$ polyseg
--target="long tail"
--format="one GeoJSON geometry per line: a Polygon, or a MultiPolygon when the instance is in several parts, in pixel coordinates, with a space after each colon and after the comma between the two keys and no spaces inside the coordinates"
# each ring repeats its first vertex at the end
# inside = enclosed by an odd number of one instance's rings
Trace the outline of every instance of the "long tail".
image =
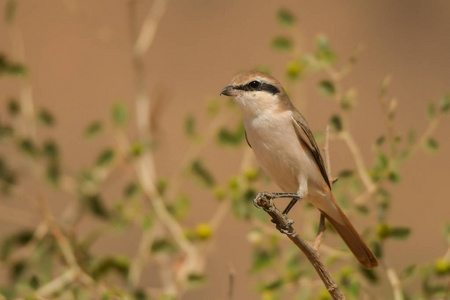
{"type": "Polygon", "coordinates": [[[362,239],[356,230],[348,219],[336,203],[333,197],[333,201],[339,213],[339,220],[330,216],[325,212],[322,211],[327,219],[335,229],[358,260],[362,266],[368,269],[371,269],[378,266],[378,261],[376,257],[368,247],[362,239]]]}

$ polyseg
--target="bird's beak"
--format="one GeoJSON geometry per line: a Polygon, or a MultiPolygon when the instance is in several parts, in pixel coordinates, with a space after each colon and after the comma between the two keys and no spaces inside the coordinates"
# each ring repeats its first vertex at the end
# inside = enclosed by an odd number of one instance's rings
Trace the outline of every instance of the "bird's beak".
{"type": "Polygon", "coordinates": [[[237,92],[236,91],[233,87],[234,86],[228,85],[230,86],[227,86],[221,90],[220,95],[231,96],[237,96],[237,92]]]}

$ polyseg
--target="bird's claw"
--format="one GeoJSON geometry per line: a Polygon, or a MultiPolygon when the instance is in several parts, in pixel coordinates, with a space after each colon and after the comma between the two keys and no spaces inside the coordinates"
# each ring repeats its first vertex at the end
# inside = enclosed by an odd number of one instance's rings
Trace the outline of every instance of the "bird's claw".
{"type": "Polygon", "coordinates": [[[260,192],[254,197],[253,202],[254,206],[259,209],[262,207],[258,204],[258,202],[259,200],[263,198],[269,199],[273,198],[271,194],[266,192],[260,192]]]}
{"type": "MultiPolygon", "coordinates": [[[[288,230],[295,222],[291,219],[287,219],[287,224],[285,226],[281,226],[278,224],[276,224],[276,229],[277,229],[282,233],[290,236],[294,234],[294,232],[289,232],[288,230]]],[[[270,220],[274,223],[277,223],[273,220],[270,220]]]]}

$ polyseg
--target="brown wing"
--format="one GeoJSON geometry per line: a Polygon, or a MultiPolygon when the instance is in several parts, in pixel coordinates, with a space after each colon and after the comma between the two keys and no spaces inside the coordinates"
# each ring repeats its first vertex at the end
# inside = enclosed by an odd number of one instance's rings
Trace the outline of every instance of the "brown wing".
{"type": "Polygon", "coordinates": [[[303,116],[293,107],[293,117],[294,127],[296,130],[298,136],[309,148],[324,179],[327,184],[331,190],[331,185],[329,181],[327,173],[323,159],[314,137],[310,129],[308,124],[303,116]]]}

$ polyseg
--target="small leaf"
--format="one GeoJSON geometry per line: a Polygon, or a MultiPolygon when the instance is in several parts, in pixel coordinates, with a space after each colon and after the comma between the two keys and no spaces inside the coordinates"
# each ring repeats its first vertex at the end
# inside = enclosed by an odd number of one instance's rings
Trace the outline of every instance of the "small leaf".
{"type": "Polygon", "coordinates": [[[220,144],[225,145],[232,146],[236,146],[241,144],[245,137],[245,128],[243,122],[240,122],[237,127],[233,130],[230,130],[224,127],[219,130],[218,135],[217,137],[220,144]]]}
{"type": "Polygon", "coordinates": [[[115,126],[120,127],[124,127],[127,125],[129,118],[129,112],[127,107],[124,103],[120,102],[118,102],[113,106],[112,111],[112,119],[115,126]]]}
{"type": "Polygon", "coordinates": [[[3,239],[1,246],[0,254],[0,258],[3,262],[4,261],[9,258],[10,255],[14,249],[20,247],[24,246],[30,242],[33,237],[33,232],[30,230],[23,230],[14,233],[11,235],[3,239]]]}
{"type": "Polygon", "coordinates": [[[36,158],[39,154],[39,150],[31,139],[25,138],[27,139],[22,139],[19,143],[19,147],[24,153],[33,158],[36,158]]]}
{"type": "Polygon", "coordinates": [[[194,138],[197,136],[196,129],[196,124],[195,119],[193,115],[190,115],[186,118],[185,123],[185,131],[186,135],[190,138],[194,138]]]}
{"type": "Polygon", "coordinates": [[[124,197],[127,198],[132,198],[138,195],[141,189],[138,183],[136,182],[132,182],[128,183],[123,192],[124,197]]]}
{"type": "Polygon", "coordinates": [[[60,168],[59,164],[55,161],[53,160],[49,162],[45,172],[45,176],[49,183],[50,183],[55,186],[56,186],[59,184],[60,174],[61,176],[60,168]]]}
{"type": "Polygon", "coordinates": [[[94,215],[103,219],[105,219],[109,218],[109,213],[106,207],[103,202],[101,196],[97,194],[97,195],[84,196],[82,200],[84,205],[91,211],[94,215]]]}
{"type": "Polygon", "coordinates": [[[12,23],[15,17],[17,9],[17,0],[9,0],[6,2],[5,9],[5,19],[8,23],[12,23]]]}
{"type": "Polygon", "coordinates": [[[413,264],[405,268],[400,275],[403,280],[408,278],[412,276],[417,270],[419,265],[413,264]]]}
{"type": "Polygon", "coordinates": [[[42,151],[43,155],[52,160],[53,160],[57,159],[59,154],[59,150],[57,145],[55,141],[51,140],[47,140],[44,144],[43,146],[43,150],[42,151]]]}
{"type": "Polygon", "coordinates": [[[436,105],[432,102],[428,104],[427,111],[427,116],[429,120],[433,120],[436,116],[436,105]]]}
{"type": "Polygon", "coordinates": [[[295,17],[289,10],[285,9],[280,9],[277,14],[277,19],[280,24],[284,26],[291,26],[295,24],[295,17]]]}
{"type": "Polygon", "coordinates": [[[120,275],[125,278],[128,274],[129,268],[129,258],[125,256],[122,255],[118,256],[110,256],[103,258],[99,259],[95,262],[91,268],[90,272],[94,279],[99,279],[105,276],[112,271],[114,271],[120,275]]]}
{"type": "Polygon", "coordinates": [[[19,102],[15,99],[13,98],[9,100],[8,105],[8,111],[11,116],[16,116],[20,113],[21,109],[19,102]]]}
{"type": "Polygon", "coordinates": [[[330,124],[333,130],[337,132],[338,132],[342,131],[343,127],[341,119],[339,115],[333,115],[330,119],[330,124]]]}
{"type": "Polygon", "coordinates": [[[377,147],[381,147],[384,143],[386,139],[387,138],[384,135],[380,136],[375,142],[375,144],[377,147]]]}
{"type": "Polygon", "coordinates": [[[381,239],[385,239],[391,236],[392,232],[391,227],[385,223],[382,223],[378,224],[376,229],[378,237],[381,239]]]}
{"type": "Polygon", "coordinates": [[[377,283],[379,280],[379,278],[377,274],[374,269],[368,270],[370,269],[366,269],[361,266],[359,266],[359,270],[362,275],[371,282],[373,283],[377,283]]]}
{"type": "Polygon", "coordinates": [[[399,240],[403,240],[407,238],[410,235],[411,229],[406,227],[392,227],[390,231],[390,234],[392,238],[399,240]]]}
{"type": "Polygon", "coordinates": [[[332,82],[328,80],[323,80],[321,81],[320,81],[318,86],[319,90],[320,93],[324,96],[328,97],[332,97],[335,95],[336,91],[334,86],[332,82]]]}
{"type": "Polygon", "coordinates": [[[102,132],[103,128],[103,124],[99,121],[95,121],[88,125],[87,127],[84,131],[84,136],[88,138],[92,138],[97,136],[102,132]]]}
{"type": "Polygon", "coordinates": [[[113,160],[115,156],[115,154],[114,150],[110,149],[105,149],[99,154],[96,161],[96,165],[100,167],[104,167],[111,163],[113,160]]]}
{"type": "Polygon", "coordinates": [[[177,248],[173,242],[167,239],[162,238],[160,239],[156,239],[152,245],[151,250],[152,253],[165,253],[169,254],[174,253],[177,251],[177,248]]]}
{"type": "Polygon", "coordinates": [[[54,125],[55,123],[55,119],[53,115],[49,111],[45,109],[41,109],[38,113],[38,118],[41,122],[44,125],[49,127],[54,125]]]}
{"type": "Polygon", "coordinates": [[[442,97],[440,107],[440,111],[443,113],[448,113],[450,110],[450,94],[447,94],[442,97]]]}
{"type": "Polygon", "coordinates": [[[203,163],[200,159],[196,159],[191,163],[190,167],[190,171],[193,176],[197,181],[203,185],[208,188],[213,187],[215,184],[215,180],[211,173],[206,168],[203,164],[203,163]]]}
{"type": "Polygon", "coordinates": [[[392,171],[388,173],[388,177],[389,181],[391,181],[393,183],[399,183],[400,181],[400,175],[396,172],[392,171]]]}
{"type": "Polygon", "coordinates": [[[356,104],[357,100],[357,90],[352,88],[345,93],[340,102],[341,108],[344,110],[348,110],[346,111],[353,109],[356,104]]]}
{"type": "Polygon", "coordinates": [[[190,207],[190,203],[189,199],[187,195],[182,194],[177,196],[174,201],[168,208],[172,215],[179,220],[183,218],[187,215],[188,212],[190,207]]]}
{"type": "Polygon", "coordinates": [[[450,274],[450,260],[445,258],[440,258],[436,260],[433,265],[435,273],[439,276],[443,276],[449,274],[450,274]]]}
{"type": "Polygon", "coordinates": [[[289,51],[292,47],[293,45],[291,39],[287,37],[283,36],[277,36],[272,40],[271,45],[274,50],[283,51],[289,51]]]}
{"type": "Polygon", "coordinates": [[[439,150],[439,144],[436,139],[432,138],[434,137],[429,137],[425,142],[424,146],[426,150],[428,150],[430,152],[437,152],[435,151],[439,150]]]}
{"type": "Polygon", "coordinates": [[[444,239],[446,242],[446,243],[450,245],[450,222],[449,222],[445,224],[444,223],[443,231],[443,235],[444,239]]]}
{"type": "Polygon", "coordinates": [[[320,34],[316,39],[316,47],[317,47],[316,51],[315,56],[320,63],[327,65],[331,65],[336,59],[336,54],[331,50],[327,36],[320,34]]]}
{"type": "Polygon", "coordinates": [[[202,285],[206,283],[207,279],[206,275],[199,273],[190,273],[187,278],[188,284],[191,286],[197,286],[202,285]]]}
{"type": "Polygon", "coordinates": [[[294,80],[302,77],[306,71],[308,67],[306,63],[304,61],[300,60],[295,60],[288,62],[286,66],[286,74],[289,79],[294,80]]]}

